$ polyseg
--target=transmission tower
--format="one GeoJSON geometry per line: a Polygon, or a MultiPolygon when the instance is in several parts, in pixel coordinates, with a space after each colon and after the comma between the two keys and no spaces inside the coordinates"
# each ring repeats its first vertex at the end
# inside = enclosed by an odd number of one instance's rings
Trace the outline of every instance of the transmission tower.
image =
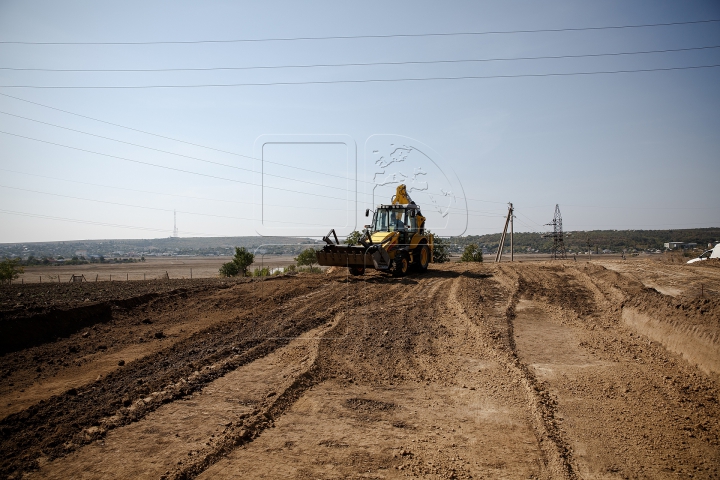
{"type": "Polygon", "coordinates": [[[556,203],[555,213],[552,222],[546,225],[553,227],[553,232],[542,236],[548,238],[553,238],[553,245],[551,259],[567,259],[564,243],[564,235],[562,227],[562,219],[559,207],[556,203]]]}
{"type": "Polygon", "coordinates": [[[176,212],[174,209],[174,224],[173,233],[173,237],[177,238],[179,236],[178,234],[176,212]]]}

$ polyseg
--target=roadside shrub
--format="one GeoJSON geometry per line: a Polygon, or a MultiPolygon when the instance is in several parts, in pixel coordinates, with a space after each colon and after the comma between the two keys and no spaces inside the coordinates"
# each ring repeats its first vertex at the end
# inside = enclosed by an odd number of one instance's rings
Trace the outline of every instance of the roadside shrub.
{"type": "Polygon", "coordinates": [[[20,259],[3,259],[0,263],[0,283],[4,284],[7,283],[11,283],[14,279],[18,278],[19,275],[24,272],[24,268],[20,265],[21,261],[20,259]]]}
{"type": "Polygon", "coordinates": [[[259,268],[261,267],[256,267],[254,271],[252,272],[252,276],[257,277],[269,276],[270,275],[270,271],[269,267],[259,268]]]}
{"type": "Polygon", "coordinates": [[[349,245],[352,246],[358,244],[360,239],[363,235],[360,231],[354,231],[348,235],[345,240],[344,243],[349,245]]]}
{"type": "Polygon", "coordinates": [[[237,276],[240,271],[238,265],[234,262],[231,261],[224,264],[220,267],[219,272],[221,276],[226,277],[230,277],[237,276]]]}
{"type": "Polygon", "coordinates": [[[223,264],[219,270],[220,276],[230,277],[239,275],[246,276],[248,268],[254,261],[254,254],[250,253],[245,247],[235,247],[235,254],[232,261],[227,263],[223,264]]]}
{"type": "Polygon", "coordinates": [[[471,244],[466,246],[460,260],[462,262],[483,262],[482,250],[475,244],[471,244]]]}
{"type": "Polygon", "coordinates": [[[449,261],[449,246],[448,241],[438,236],[433,234],[428,230],[426,230],[426,233],[433,236],[433,263],[444,263],[449,261]]]}
{"type": "Polygon", "coordinates": [[[316,252],[313,248],[307,248],[300,254],[294,259],[297,263],[298,266],[309,266],[312,272],[312,266],[317,263],[317,259],[316,252]]]}
{"type": "Polygon", "coordinates": [[[322,273],[322,269],[318,266],[319,267],[308,266],[310,267],[298,267],[297,270],[298,272],[313,273],[322,273]]]}

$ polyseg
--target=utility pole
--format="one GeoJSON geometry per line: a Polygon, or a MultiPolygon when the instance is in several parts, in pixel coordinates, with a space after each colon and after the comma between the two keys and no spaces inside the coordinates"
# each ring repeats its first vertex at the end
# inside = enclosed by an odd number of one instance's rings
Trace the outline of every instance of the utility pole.
{"type": "Polygon", "coordinates": [[[512,250],[514,242],[513,235],[513,215],[514,211],[513,204],[509,202],[508,213],[504,227],[501,237],[499,247],[496,256],[495,261],[496,263],[501,261],[502,253],[506,238],[508,227],[510,224],[511,234],[511,262],[514,259],[512,250]]]}
{"type": "Polygon", "coordinates": [[[514,230],[513,226],[514,212],[513,204],[509,203],[510,225],[510,232],[511,262],[515,261],[514,260],[514,230]]]}

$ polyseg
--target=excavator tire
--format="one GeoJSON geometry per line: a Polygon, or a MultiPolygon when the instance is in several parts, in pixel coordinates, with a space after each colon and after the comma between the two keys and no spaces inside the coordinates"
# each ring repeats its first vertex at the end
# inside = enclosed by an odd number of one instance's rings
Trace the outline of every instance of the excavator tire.
{"type": "Polygon", "coordinates": [[[363,266],[350,266],[348,268],[351,275],[358,276],[364,275],[365,271],[365,267],[363,266]]]}
{"type": "Polygon", "coordinates": [[[410,269],[410,265],[409,258],[407,254],[398,252],[395,257],[392,268],[392,274],[397,277],[406,275],[410,269]]]}
{"type": "Polygon", "coordinates": [[[427,244],[423,243],[416,248],[414,252],[415,261],[414,264],[415,268],[420,272],[424,272],[427,271],[430,260],[430,250],[427,244]]]}

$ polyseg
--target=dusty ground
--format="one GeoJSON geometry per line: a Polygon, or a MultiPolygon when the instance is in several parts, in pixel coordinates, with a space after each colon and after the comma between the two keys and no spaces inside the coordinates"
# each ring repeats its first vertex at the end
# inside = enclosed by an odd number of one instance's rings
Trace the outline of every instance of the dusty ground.
{"type": "Polygon", "coordinates": [[[343,272],[277,277],[262,281],[180,280],[165,282],[127,282],[121,292],[109,290],[106,283],[75,285],[14,285],[0,292],[0,329],[37,325],[37,339],[56,321],[64,322],[65,334],[27,346],[7,345],[0,362],[1,476],[37,478],[705,478],[720,478],[720,266],[709,263],[691,266],[643,260],[580,261],[432,265],[429,272],[398,279],[376,273],[348,278],[343,272]]]}
{"type": "MultiPolygon", "coordinates": [[[[217,278],[219,268],[225,263],[230,261],[232,257],[147,257],[145,262],[110,264],[112,263],[94,263],[82,265],[40,266],[25,267],[24,272],[13,283],[67,283],[73,275],[83,275],[88,282],[119,282],[131,280],[152,280],[164,278],[179,279],[217,278]]],[[[257,254],[252,268],[264,266],[272,268],[283,267],[294,263],[293,255],[263,255],[257,254]]]]}

